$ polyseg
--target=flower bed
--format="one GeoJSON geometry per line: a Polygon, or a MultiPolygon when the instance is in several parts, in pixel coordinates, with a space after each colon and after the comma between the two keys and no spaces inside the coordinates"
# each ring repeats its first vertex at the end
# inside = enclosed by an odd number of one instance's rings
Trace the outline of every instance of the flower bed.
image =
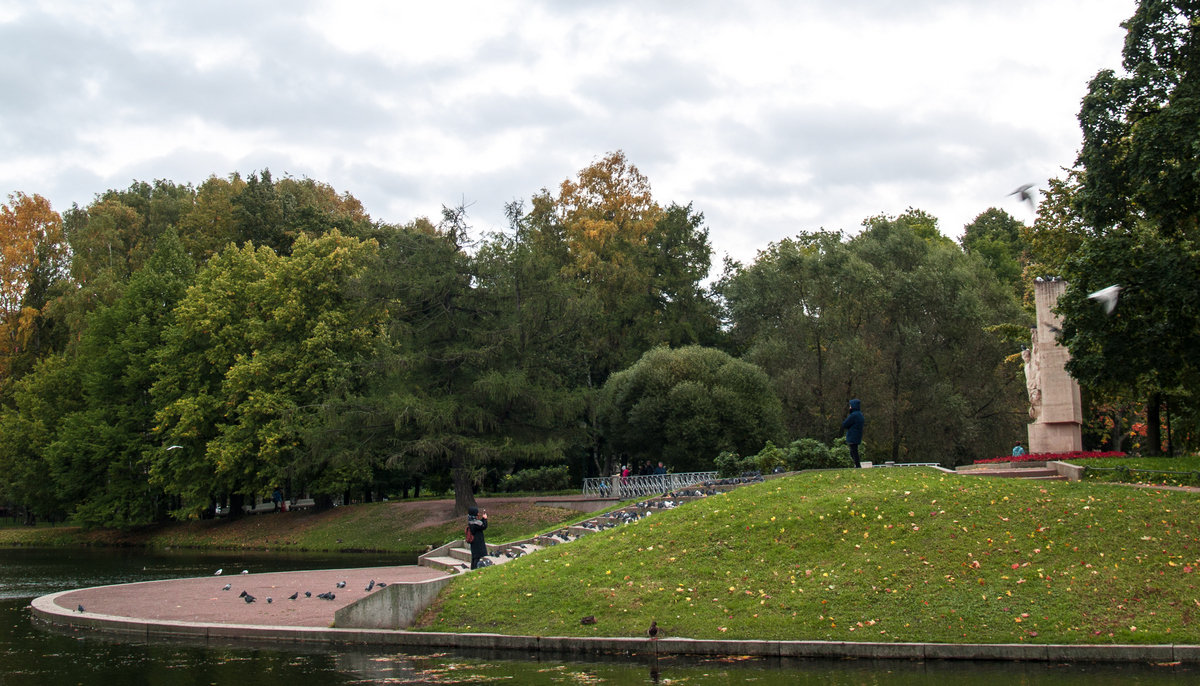
{"type": "Polygon", "coordinates": [[[974,464],[1013,462],[1036,462],[1067,461],[1085,459],[1125,457],[1127,453],[1110,451],[1073,451],[1061,453],[1031,453],[1018,456],[1004,456],[979,460],[975,460],[974,464]]]}

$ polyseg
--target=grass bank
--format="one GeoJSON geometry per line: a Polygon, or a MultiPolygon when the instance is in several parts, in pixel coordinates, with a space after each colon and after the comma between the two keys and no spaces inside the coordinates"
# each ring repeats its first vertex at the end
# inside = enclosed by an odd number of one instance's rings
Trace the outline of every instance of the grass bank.
{"type": "MultiPolygon", "coordinates": [[[[87,531],[73,526],[0,527],[0,545],[57,546],[86,545],[139,546],[153,548],[194,548],[332,552],[392,552],[409,553],[462,536],[464,521],[453,516],[453,500],[418,500],[360,504],[323,511],[300,511],[249,516],[230,521],[221,519],[168,524],[131,531],[99,530],[87,531]]],[[[536,506],[529,499],[507,498],[489,498],[479,500],[490,512],[489,540],[500,541],[519,539],[585,517],[582,513],[565,508],[536,506]]]]}
{"type": "Polygon", "coordinates": [[[1088,480],[1121,483],[1131,483],[1152,485],[1200,486],[1200,455],[1174,457],[1135,457],[1107,458],[1083,460],[1076,463],[1091,468],[1101,468],[1097,470],[1088,469],[1087,476],[1088,480]],[[1116,468],[1126,468],[1118,471],[1108,471],[1116,468]]]}
{"type": "Polygon", "coordinates": [[[806,473],[698,501],[634,523],[455,579],[421,623],[424,629],[446,631],[484,631],[508,634],[638,636],[655,619],[665,635],[698,638],[936,642],[1141,643],[1200,643],[1200,495],[1093,483],[1046,482],[954,476],[923,468],[806,473]],[[597,623],[583,626],[580,618],[591,615],[597,623]]]}

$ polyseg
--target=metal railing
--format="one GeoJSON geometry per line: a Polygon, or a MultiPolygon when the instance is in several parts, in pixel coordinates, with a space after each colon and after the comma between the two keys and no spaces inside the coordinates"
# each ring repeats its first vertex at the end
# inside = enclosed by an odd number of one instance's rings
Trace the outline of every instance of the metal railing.
{"type": "Polygon", "coordinates": [[[673,473],[622,477],[616,474],[610,477],[584,478],[582,491],[583,495],[590,495],[622,499],[643,496],[657,495],[718,478],[718,473],[714,471],[705,472],[673,473]]]}

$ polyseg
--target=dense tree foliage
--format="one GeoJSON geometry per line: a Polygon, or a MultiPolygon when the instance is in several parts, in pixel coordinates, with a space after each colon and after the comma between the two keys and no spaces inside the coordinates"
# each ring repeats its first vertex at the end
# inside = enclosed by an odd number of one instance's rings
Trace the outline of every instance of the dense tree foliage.
{"type": "Polygon", "coordinates": [[[164,443],[183,446],[179,451],[157,450],[149,468],[152,480],[180,498],[183,513],[202,511],[217,495],[269,493],[273,485],[329,490],[344,487],[347,480],[364,478],[349,465],[332,463],[308,450],[302,441],[309,414],[332,395],[353,393],[365,382],[362,367],[373,355],[382,327],[382,310],[363,306],[345,296],[346,285],[360,275],[375,255],[375,246],[335,231],[314,239],[301,234],[292,245],[291,255],[281,256],[266,247],[231,247],[211,259],[178,305],[158,356],[152,393],[157,406],[157,432],[164,443]]]}
{"type": "Polygon", "coordinates": [[[866,221],[863,233],[849,240],[828,232],[802,235],[770,246],[751,266],[732,265],[721,282],[721,291],[727,301],[733,339],[748,359],[768,371],[783,402],[784,420],[790,435],[816,437],[829,441],[838,435],[848,399],[860,397],[871,420],[865,442],[869,457],[879,460],[962,462],[970,458],[992,455],[1001,446],[1021,436],[1024,400],[1015,365],[1005,361],[1011,350],[996,328],[1022,320],[1014,297],[992,274],[935,231],[931,233],[928,215],[911,212],[896,218],[878,217],[866,221]]]}
{"type": "Polygon", "coordinates": [[[13,193],[6,204],[0,205],[0,393],[7,386],[10,380],[20,376],[45,352],[54,349],[56,341],[55,323],[47,308],[60,281],[65,275],[67,252],[62,220],[44,197],[13,193]]]}
{"type": "Polygon", "coordinates": [[[5,317],[37,324],[9,346],[0,402],[0,500],[34,518],[72,518],[89,526],[131,527],[171,517],[208,516],[216,504],[242,505],[282,487],[289,497],[313,496],[320,505],[420,488],[453,489],[460,511],[472,504],[477,488],[499,486],[509,474],[566,465],[572,477],[612,473],[617,456],[669,463],[675,469],[708,468],[721,451],[759,454],[765,442],[834,437],[847,398],[864,397],[879,457],[955,460],[994,453],[1019,423],[1018,393],[992,325],[1020,322],[1015,296],[996,281],[987,261],[1014,248],[1005,218],[983,216],[971,232],[972,256],[939,233],[936,219],[922,211],[870,219],[860,237],[806,233],[773,245],[750,266],[729,265],[716,293],[705,287],[713,256],[702,214],[689,205],[657,203],[646,177],[619,152],[602,157],[556,188],[510,204],[506,229],[475,236],[462,208],[445,209],[437,224],[420,218],[402,226],[372,222],[355,198],[309,179],[273,179],[269,172],[208,178],[198,188],[162,180],[107,192],[58,218],[37,196],[11,195],[6,232],[27,238],[5,255],[12,304],[5,317]],[[44,345],[28,347],[28,332],[43,333],[44,345]]]}
{"type": "Polygon", "coordinates": [[[1021,295],[1024,289],[1022,278],[1024,263],[1023,253],[1025,249],[1022,236],[1023,224],[1002,210],[990,208],[974,219],[970,224],[966,225],[960,242],[965,252],[979,256],[1000,282],[1011,287],[1016,294],[1021,295]]]}
{"type": "Polygon", "coordinates": [[[656,348],[646,353],[632,366],[611,376],[602,390],[601,415],[607,441],[613,451],[637,463],[663,461],[677,471],[712,470],[714,458],[724,450],[747,455],[757,452],[767,441],[780,438],[780,405],[766,374],[754,365],[734,358],[719,350],[697,346],[688,346],[677,349],[656,348]]]}
{"type": "Polygon", "coordinates": [[[1200,130],[1200,4],[1194,0],[1143,0],[1127,23],[1122,75],[1106,69],[1093,78],[1079,114],[1084,140],[1078,160],[1078,180],[1064,213],[1086,229],[1076,232],[1076,246],[1062,263],[1064,276],[1076,287],[1062,299],[1060,308],[1067,320],[1062,335],[1074,358],[1068,369],[1084,383],[1109,392],[1116,386],[1134,389],[1146,399],[1149,450],[1161,451],[1160,410],[1167,402],[1176,409],[1176,442],[1193,445],[1200,435],[1200,408],[1193,391],[1200,376],[1200,310],[1197,306],[1200,276],[1195,266],[1200,260],[1200,130]],[[1121,287],[1118,308],[1108,317],[1086,293],[1113,284],[1121,287]]]}

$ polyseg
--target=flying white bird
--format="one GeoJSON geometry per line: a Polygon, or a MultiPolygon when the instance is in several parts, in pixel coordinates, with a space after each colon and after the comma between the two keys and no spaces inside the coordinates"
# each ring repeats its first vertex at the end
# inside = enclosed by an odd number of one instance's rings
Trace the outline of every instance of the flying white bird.
{"type": "Polygon", "coordinates": [[[1103,305],[1106,314],[1112,314],[1116,306],[1121,286],[1117,285],[1112,285],[1092,293],[1087,296],[1090,299],[1095,300],[1103,305]]]}
{"type": "Polygon", "coordinates": [[[223,572],[223,568],[216,570],[216,573],[215,571],[214,576],[218,576],[222,574],[223,572]]]}

